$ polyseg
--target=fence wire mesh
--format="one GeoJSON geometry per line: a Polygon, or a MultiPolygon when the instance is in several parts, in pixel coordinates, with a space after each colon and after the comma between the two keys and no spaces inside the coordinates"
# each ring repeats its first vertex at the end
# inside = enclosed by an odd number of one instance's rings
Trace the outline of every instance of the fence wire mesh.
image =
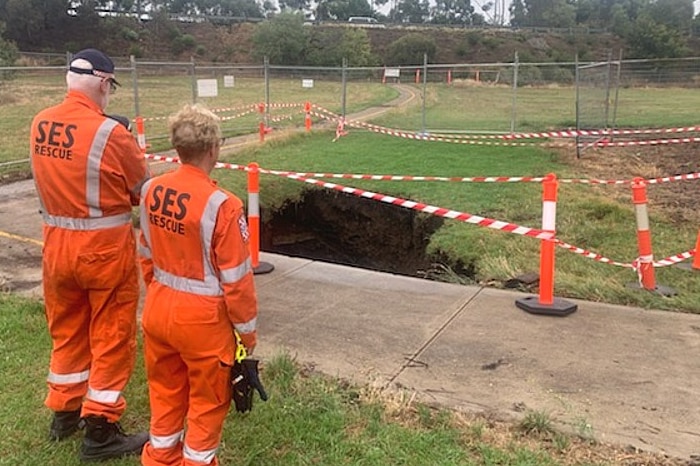
{"type": "MultiPolygon", "coordinates": [[[[122,87],[111,98],[108,112],[145,119],[148,140],[167,142],[167,117],[186,103],[200,102],[215,110],[221,116],[224,133],[228,136],[255,133],[261,125],[282,129],[304,127],[305,102],[331,112],[324,117],[335,124],[335,118],[385,104],[402,92],[410,92],[414,97],[410,106],[366,120],[376,125],[416,133],[503,133],[549,131],[582,127],[600,129],[613,125],[617,127],[658,127],[660,113],[666,125],[686,126],[695,124],[700,101],[696,88],[700,83],[700,58],[653,60],[620,60],[597,66],[591,63],[580,63],[586,77],[587,87],[577,106],[576,63],[519,63],[516,57],[512,63],[439,64],[393,67],[292,67],[263,63],[255,65],[216,63],[151,61],[117,56],[115,62],[122,87]],[[617,73],[620,87],[613,92],[610,79],[617,73]],[[612,98],[618,103],[614,110],[609,106],[612,98]],[[619,63],[618,74],[609,63],[619,63]]],[[[65,74],[68,55],[22,55],[21,66],[0,68],[0,134],[4,141],[20,141],[27,136],[32,116],[42,108],[57,103],[65,92],[65,74]]],[[[16,144],[4,144],[0,149],[0,162],[25,158],[28,152],[16,144]]]]}

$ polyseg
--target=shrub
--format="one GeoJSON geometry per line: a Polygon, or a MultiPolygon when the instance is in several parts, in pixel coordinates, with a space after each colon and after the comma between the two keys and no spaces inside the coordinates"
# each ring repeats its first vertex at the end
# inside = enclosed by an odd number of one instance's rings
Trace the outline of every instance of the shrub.
{"type": "Polygon", "coordinates": [[[385,62],[391,65],[413,65],[422,64],[424,59],[424,54],[427,54],[429,63],[434,59],[437,48],[435,41],[431,38],[419,33],[412,33],[398,39],[390,44],[387,51],[388,56],[385,62]]]}
{"type": "Polygon", "coordinates": [[[132,29],[125,27],[121,29],[121,34],[124,39],[130,42],[134,42],[138,41],[140,37],[138,32],[137,32],[132,29]]]}
{"type": "Polygon", "coordinates": [[[192,35],[186,34],[177,36],[172,42],[171,47],[173,54],[178,55],[186,50],[191,49],[196,45],[196,41],[192,35]]]}

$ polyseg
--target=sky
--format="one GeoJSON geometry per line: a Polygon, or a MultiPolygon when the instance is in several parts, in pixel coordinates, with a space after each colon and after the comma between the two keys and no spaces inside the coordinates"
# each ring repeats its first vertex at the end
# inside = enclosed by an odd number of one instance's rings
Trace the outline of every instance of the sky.
{"type": "MultiPolygon", "coordinates": [[[[489,2],[489,0],[472,0],[472,4],[475,8],[477,12],[481,12],[483,14],[479,7],[480,4],[484,4],[489,2]]],[[[696,0],[693,2],[694,10],[694,17],[700,13],[700,0],[696,0]]],[[[510,0],[506,0],[506,8],[505,6],[506,16],[510,4],[510,0]]],[[[488,15],[484,15],[484,16],[488,18],[488,15]]],[[[490,0],[493,1],[495,0],[490,0]]]]}
{"type": "MultiPolygon", "coordinates": [[[[483,14],[487,21],[490,19],[493,14],[493,10],[487,14],[486,14],[481,10],[480,6],[491,2],[492,3],[499,0],[471,0],[472,5],[477,13],[483,14]]],[[[379,11],[385,14],[389,14],[389,11],[394,3],[393,0],[389,0],[385,5],[379,7],[379,11]]],[[[694,17],[700,12],[700,0],[695,0],[693,3],[694,17]]],[[[508,9],[510,5],[510,0],[505,0],[505,19],[506,25],[508,22],[508,9]]]]}

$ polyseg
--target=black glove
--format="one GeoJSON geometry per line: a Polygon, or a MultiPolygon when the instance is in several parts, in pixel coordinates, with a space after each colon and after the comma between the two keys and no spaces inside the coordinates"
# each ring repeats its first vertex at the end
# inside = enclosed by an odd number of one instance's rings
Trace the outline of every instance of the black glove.
{"type": "Polygon", "coordinates": [[[267,401],[268,396],[260,380],[258,368],[259,360],[247,358],[240,361],[236,361],[232,368],[231,379],[234,403],[237,411],[242,413],[251,411],[253,406],[253,390],[256,389],[260,397],[263,401],[267,401]]]}
{"type": "Polygon", "coordinates": [[[131,126],[131,122],[129,118],[125,116],[119,115],[104,115],[118,122],[122,125],[128,130],[130,131],[132,130],[131,126]]]}

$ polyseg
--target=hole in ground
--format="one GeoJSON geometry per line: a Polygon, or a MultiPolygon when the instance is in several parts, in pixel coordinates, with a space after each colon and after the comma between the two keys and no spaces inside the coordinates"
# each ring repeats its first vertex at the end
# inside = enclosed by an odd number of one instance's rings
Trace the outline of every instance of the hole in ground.
{"type": "Polygon", "coordinates": [[[456,263],[451,263],[445,258],[427,254],[426,249],[431,236],[444,222],[443,218],[335,191],[311,189],[305,191],[300,201],[288,204],[270,216],[261,227],[261,250],[269,252],[397,274],[442,280],[458,281],[457,276],[471,279],[474,275],[474,267],[456,263]],[[452,278],[446,277],[448,271],[452,278]]]}

